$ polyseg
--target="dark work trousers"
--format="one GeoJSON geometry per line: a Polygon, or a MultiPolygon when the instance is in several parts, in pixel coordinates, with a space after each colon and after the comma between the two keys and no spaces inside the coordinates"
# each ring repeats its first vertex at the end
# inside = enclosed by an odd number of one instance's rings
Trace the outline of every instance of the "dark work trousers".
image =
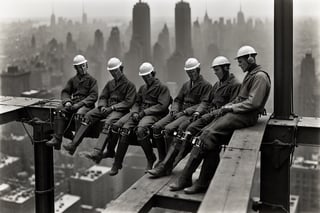
{"type": "Polygon", "coordinates": [[[231,137],[234,130],[252,126],[256,124],[258,119],[258,114],[255,112],[250,112],[248,113],[237,114],[235,113],[228,113],[222,116],[215,119],[208,125],[204,128],[200,136],[200,140],[204,143],[204,148],[210,150],[216,146],[220,146],[228,143],[231,137]]]}

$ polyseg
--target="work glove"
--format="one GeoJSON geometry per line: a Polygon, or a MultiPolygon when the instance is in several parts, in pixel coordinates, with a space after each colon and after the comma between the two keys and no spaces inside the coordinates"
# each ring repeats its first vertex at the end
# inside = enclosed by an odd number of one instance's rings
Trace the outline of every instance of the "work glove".
{"type": "Polygon", "coordinates": [[[139,113],[135,112],[131,115],[133,121],[138,122],[139,122],[140,118],[139,113]]]}
{"type": "Polygon", "coordinates": [[[111,107],[101,107],[100,110],[103,114],[109,114],[113,111],[111,107]]]}
{"type": "Polygon", "coordinates": [[[71,102],[66,102],[64,105],[64,106],[67,110],[71,110],[72,104],[71,102]]]}
{"type": "Polygon", "coordinates": [[[192,122],[196,121],[200,116],[200,113],[196,111],[197,112],[194,112],[192,116],[191,121],[192,122]]]}
{"type": "Polygon", "coordinates": [[[174,118],[177,119],[185,114],[185,112],[183,111],[181,112],[179,112],[174,115],[174,118]]]}
{"type": "Polygon", "coordinates": [[[227,113],[232,112],[233,112],[232,105],[226,105],[224,106],[219,109],[218,116],[222,116],[227,113]]]}
{"type": "Polygon", "coordinates": [[[169,112],[170,116],[173,117],[179,112],[177,111],[173,110],[169,112]]]}

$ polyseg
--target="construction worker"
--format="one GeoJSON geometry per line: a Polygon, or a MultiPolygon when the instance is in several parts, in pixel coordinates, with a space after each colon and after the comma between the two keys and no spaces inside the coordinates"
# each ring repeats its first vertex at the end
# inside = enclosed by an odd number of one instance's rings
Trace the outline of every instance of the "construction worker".
{"type": "Polygon", "coordinates": [[[212,89],[197,108],[193,114],[191,119],[184,122],[183,126],[188,126],[185,131],[181,134],[182,136],[175,138],[175,143],[172,143],[168,150],[166,157],[158,166],[153,169],[147,172],[154,177],[161,177],[171,173],[172,168],[180,162],[191,150],[192,146],[191,142],[192,138],[214,119],[217,112],[219,108],[233,100],[238,94],[240,84],[233,74],[229,72],[230,68],[230,62],[226,57],[222,56],[218,56],[213,60],[212,64],[212,68],[219,80],[214,85],[212,89]],[[199,119],[197,118],[202,117],[199,119]]]}
{"type": "Polygon", "coordinates": [[[157,176],[163,176],[165,172],[171,173],[173,167],[171,161],[173,154],[173,149],[180,149],[180,143],[178,143],[178,138],[182,137],[181,135],[189,124],[193,114],[196,110],[200,103],[205,100],[210,91],[212,87],[210,83],[205,80],[200,74],[200,64],[198,60],[194,58],[190,58],[186,60],[184,68],[190,80],[184,83],[173,103],[171,109],[170,113],[165,117],[156,123],[152,126],[153,130],[153,141],[157,144],[158,152],[163,154],[159,157],[160,160],[155,167],[155,170],[149,170],[148,172],[157,176]],[[166,156],[165,147],[170,145],[170,147],[168,150],[168,154],[166,156]],[[163,164],[161,163],[165,158],[167,156],[166,160],[163,164]]]}
{"type": "Polygon", "coordinates": [[[247,73],[241,85],[239,93],[235,100],[225,105],[220,109],[219,116],[202,130],[201,135],[193,140],[194,144],[188,161],[176,182],[170,185],[172,191],[184,189],[184,192],[188,194],[192,194],[206,191],[219,163],[219,154],[221,150],[221,145],[228,143],[234,130],[255,125],[257,122],[259,115],[263,114],[265,105],[269,95],[271,84],[269,76],[260,66],[256,64],[256,58],[257,52],[250,46],[243,46],[238,50],[236,58],[241,69],[247,73]],[[192,175],[200,163],[203,158],[204,159],[198,180],[192,185],[192,175]]]}
{"type": "Polygon", "coordinates": [[[142,148],[147,158],[147,166],[146,170],[151,169],[156,159],[150,139],[150,127],[169,112],[168,107],[172,101],[168,87],[163,84],[155,77],[156,73],[152,64],[145,62],[139,67],[139,74],[144,80],[145,84],[140,87],[138,92],[136,101],[129,114],[125,116],[118,121],[114,125],[122,128],[120,133],[121,135],[117,149],[113,166],[109,174],[112,176],[117,174],[119,169],[121,169],[123,160],[129,145],[129,139],[130,133],[134,131],[138,141],[142,148]]]}
{"type": "Polygon", "coordinates": [[[112,75],[113,79],[107,82],[98,100],[98,106],[87,113],[86,114],[82,123],[75,135],[72,142],[63,146],[68,151],[69,155],[73,155],[89,128],[94,124],[103,119],[104,119],[104,126],[102,132],[99,137],[97,143],[98,147],[94,148],[93,152],[85,153],[83,155],[97,163],[99,163],[103,157],[114,157],[114,151],[117,141],[117,133],[118,129],[111,125],[115,122],[128,113],[134,103],[136,95],[136,89],[134,84],[127,79],[123,72],[124,68],[121,61],[117,58],[110,58],[107,64],[107,69],[112,75]],[[107,151],[103,154],[105,148],[108,142],[107,151]]]}
{"type": "Polygon", "coordinates": [[[54,113],[54,129],[55,133],[52,139],[45,144],[48,146],[53,147],[57,150],[61,150],[62,137],[64,136],[72,140],[73,135],[70,127],[74,117],[83,115],[91,109],[94,108],[94,105],[97,100],[98,96],[98,89],[97,82],[88,72],[88,63],[84,56],[80,55],[76,55],[73,60],[73,66],[76,71],[76,75],[70,79],[68,81],[66,85],[61,92],[62,105],[57,108],[54,113]]]}

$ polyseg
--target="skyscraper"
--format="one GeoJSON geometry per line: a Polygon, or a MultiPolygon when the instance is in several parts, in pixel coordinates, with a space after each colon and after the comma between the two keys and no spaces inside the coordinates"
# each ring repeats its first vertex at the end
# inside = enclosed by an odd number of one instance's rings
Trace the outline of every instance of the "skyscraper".
{"type": "Polygon", "coordinates": [[[165,57],[169,57],[170,51],[170,40],[169,31],[167,25],[168,24],[164,24],[164,26],[162,30],[159,34],[158,37],[158,41],[159,45],[161,45],[163,49],[164,55],[165,57]]]}
{"type": "Polygon", "coordinates": [[[138,75],[138,69],[140,64],[146,61],[151,61],[151,33],[150,16],[150,12],[149,5],[146,3],[140,1],[133,6],[132,28],[132,36],[130,44],[130,49],[125,55],[124,63],[125,61],[125,66],[130,68],[127,73],[128,77],[136,84],[141,84],[142,82],[138,75]]]}
{"type": "Polygon", "coordinates": [[[56,20],[54,12],[53,11],[50,19],[50,26],[53,27],[56,25],[56,20]]]}
{"type": "Polygon", "coordinates": [[[94,37],[94,44],[93,46],[95,50],[98,54],[102,54],[104,50],[104,39],[102,31],[99,29],[98,28],[95,32],[94,37]]]}
{"type": "Polygon", "coordinates": [[[66,42],[66,51],[69,53],[73,53],[73,55],[76,51],[76,44],[73,40],[72,34],[69,32],[67,33],[66,42]]]}
{"type": "Polygon", "coordinates": [[[121,57],[121,48],[120,33],[119,28],[115,26],[116,27],[112,27],[109,38],[108,39],[106,43],[106,54],[107,58],[114,57],[122,58],[121,57]]]}
{"type": "Polygon", "coordinates": [[[242,8],[240,4],[240,10],[237,14],[237,24],[240,25],[244,25],[245,23],[244,13],[242,12],[242,8]]]}
{"type": "Polygon", "coordinates": [[[187,78],[187,76],[183,69],[185,60],[189,57],[193,57],[193,53],[191,39],[191,10],[188,2],[181,1],[176,3],[175,12],[175,34],[176,48],[174,52],[171,56],[167,61],[168,73],[170,76],[170,81],[176,82],[179,88],[187,78]]]}
{"type": "Polygon", "coordinates": [[[317,83],[315,71],[315,61],[313,57],[311,52],[308,52],[302,60],[301,65],[301,69],[299,87],[299,95],[298,114],[301,116],[308,116],[312,117],[316,116],[316,106],[317,108],[315,93],[314,88],[317,83]]]}
{"type": "Polygon", "coordinates": [[[84,10],[84,4],[82,4],[82,24],[86,25],[87,23],[87,15],[84,10]]]}
{"type": "Polygon", "coordinates": [[[178,51],[183,55],[188,57],[192,55],[193,53],[192,49],[191,36],[191,11],[189,3],[183,1],[179,1],[181,2],[176,3],[175,10],[175,35],[176,47],[176,51],[178,51]]]}
{"type": "Polygon", "coordinates": [[[0,74],[1,80],[1,95],[8,96],[20,96],[21,92],[28,90],[30,90],[30,71],[25,71],[20,69],[16,66],[8,66],[7,71],[0,74]]]}
{"type": "Polygon", "coordinates": [[[143,52],[142,50],[143,55],[142,56],[144,60],[150,60],[151,58],[151,34],[150,13],[150,9],[148,4],[144,2],[138,1],[140,2],[136,3],[133,9],[132,28],[133,32],[132,33],[132,40],[135,40],[140,43],[142,47],[143,52]]]}
{"type": "Polygon", "coordinates": [[[202,58],[202,56],[204,52],[204,48],[202,32],[199,21],[198,22],[198,18],[197,20],[193,22],[193,33],[192,40],[194,47],[194,53],[195,57],[200,58],[198,59],[202,58]]]}

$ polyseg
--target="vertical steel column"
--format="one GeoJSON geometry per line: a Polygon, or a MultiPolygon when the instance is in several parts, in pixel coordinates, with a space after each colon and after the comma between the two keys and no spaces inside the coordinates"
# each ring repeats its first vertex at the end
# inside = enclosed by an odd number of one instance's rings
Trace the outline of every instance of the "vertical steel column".
{"type": "MultiPolygon", "coordinates": [[[[291,144],[292,142],[293,128],[283,126],[282,128],[271,126],[269,125],[266,130],[261,150],[260,198],[262,205],[260,209],[262,213],[271,212],[289,212],[290,206],[290,155],[292,148],[291,144]]],[[[292,120],[293,108],[293,33],[293,4],[292,0],[274,0],[274,117],[277,119],[292,120]]]]}
{"type": "Polygon", "coordinates": [[[274,114],[275,118],[280,119],[289,119],[291,114],[293,113],[293,93],[292,95],[293,87],[293,5],[292,0],[274,0],[274,114]]]}
{"type": "Polygon", "coordinates": [[[48,125],[43,123],[37,123],[33,125],[34,153],[35,175],[35,195],[36,213],[54,213],[54,186],[53,165],[53,149],[48,147],[45,143],[49,139],[48,129],[48,125]]]}

